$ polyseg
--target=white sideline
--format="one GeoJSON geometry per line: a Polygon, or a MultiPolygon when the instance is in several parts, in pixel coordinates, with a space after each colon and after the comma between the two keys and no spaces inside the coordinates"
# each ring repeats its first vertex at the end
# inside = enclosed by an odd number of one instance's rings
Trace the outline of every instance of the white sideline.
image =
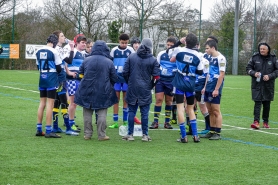
{"type": "Polygon", "coordinates": [[[277,135],[278,137],[278,133],[274,133],[268,132],[262,130],[258,130],[250,128],[246,128],[242,127],[233,126],[225,124],[221,124],[224,126],[230,127],[243,130],[248,130],[252,131],[259,132],[272,135],[277,135]]]}
{"type": "Polygon", "coordinates": [[[38,91],[29,90],[18,88],[7,86],[0,85],[0,87],[2,87],[12,89],[24,91],[27,91],[37,93],[41,93],[38,91]]]}

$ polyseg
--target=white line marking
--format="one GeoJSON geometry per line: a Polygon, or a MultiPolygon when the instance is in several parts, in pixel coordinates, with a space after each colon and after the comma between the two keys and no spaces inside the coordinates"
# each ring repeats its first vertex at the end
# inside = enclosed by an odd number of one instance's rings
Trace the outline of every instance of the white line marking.
{"type": "MultiPolygon", "coordinates": [[[[225,85],[225,89],[238,90],[250,90],[251,92],[250,88],[240,88],[226,87],[225,85]]],[[[276,90],[275,93],[278,93],[276,90]]]]}
{"type": "Polygon", "coordinates": [[[277,135],[278,137],[278,133],[272,133],[260,130],[256,130],[254,129],[241,127],[233,126],[225,124],[221,124],[224,126],[235,128],[244,130],[248,130],[256,132],[259,132],[272,135],[277,135]]]}
{"type": "Polygon", "coordinates": [[[2,87],[12,89],[24,91],[27,91],[37,93],[41,93],[38,91],[29,90],[18,88],[7,86],[0,85],[0,87],[2,87]]]}
{"type": "Polygon", "coordinates": [[[236,88],[228,87],[224,87],[227,89],[240,90],[245,89],[243,90],[248,90],[250,89],[242,88],[236,88]]]}
{"type": "Polygon", "coordinates": [[[38,74],[40,73],[30,72],[20,71],[16,71],[19,73],[30,74],[38,74]]]}

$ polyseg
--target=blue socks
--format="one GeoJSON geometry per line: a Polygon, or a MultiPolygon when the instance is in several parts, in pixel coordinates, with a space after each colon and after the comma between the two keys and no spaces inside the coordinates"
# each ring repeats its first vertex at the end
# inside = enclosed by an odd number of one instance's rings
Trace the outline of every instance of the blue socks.
{"type": "Polygon", "coordinates": [[[58,129],[58,112],[53,111],[53,127],[54,129],[58,129]]]}
{"type": "Polygon", "coordinates": [[[180,129],[181,137],[182,139],[186,137],[186,131],[184,123],[182,123],[179,125],[180,129]]]}
{"type": "Polygon", "coordinates": [[[209,115],[207,112],[204,116],[205,120],[205,130],[210,130],[210,120],[209,115]]]}
{"type": "Polygon", "coordinates": [[[113,120],[114,122],[118,122],[118,114],[113,114],[113,120]]]}
{"type": "Polygon", "coordinates": [[[128,118],[127,119],[128,115],[128,108],[123,108],[123,121],[126,122],[128,118]]]}
{"type": "Polygon", "coordinates": [[[52,130],[52,126],[50,125],[46,125],[45,128],[46,130],[46,134],[50,134],[52,130]]]}
{"type": "Polygon", "coordinates": [[[40,132],[42,132],[42,123],[37,123],[37,130],[40,132]]]}
{"type": "Polygon", "coordinates": [[[216,126],[215,131],[217,134],[220,134],[221,130],[221,128],[217,128],[216,126]]]}
{"type": "Polygon", "coordinates": [[[69,125],[72,126],[75,124],[74,118],[73,120],[69,120],[69,125]]]}
{"type": "Polygon", "coordinates": [[[168,122],[166,123],[170,122],[170,119],[172,106],[166,105],[165,108],[165,123],[168,122]]]}
{"type": "Polygon", "coordinates": [[[193,136],[197,136],[198,134],[197,127],[197,123],[195,118],[194,120],[190,120],[191,130],[192,128],[192,134],[193,136]]]}
{"type": "Polygon", "coordinates": [[[72,129],[71,128],[69,121],[69,117],[68,113],[64,113],[66,114],[63,114],[64,123],[66,127],[67,132],[68,131],[72,129]]]}
{"type": "Polygon", "coordinates": [[[154,109],[154,122],[157,122],[158,123],[161,110],[161,106],[155,106],[154,109]]]}
{"type": "Polygon", "coordinates": [[[214,127],[210,127],[210,131],[215,132],[216,130],[216,128],[214,127]]]}

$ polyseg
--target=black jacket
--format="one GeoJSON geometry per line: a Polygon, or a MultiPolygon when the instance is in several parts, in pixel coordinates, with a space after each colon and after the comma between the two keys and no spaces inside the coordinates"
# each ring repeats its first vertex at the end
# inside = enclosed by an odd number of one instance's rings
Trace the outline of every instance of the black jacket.
{"type": "Polygon", "coordinates": [[[75,95],[75,99],[74,102],[79,105],[85,108],[90,109],[104,109],[109,107],[119,102],[115,91],[113,85],[118,79],[115,68],[112,61],[110,57],[110,53],[109,49],[104,41],[96,41],[93,46],[92,50],[91,55],[84,60],[79,70],[79,74],[85,74],[81,81],[77,91],[75,95]]]}
{"type": "Polygon", "coordinates": [[[257,101],[273,101],[274,97],[275,84],[275,80],[278,76],[278,62],[275,55],[270,54],[270,47],[268,56],[263,56],[258,52],[253,55],[247,65],[246,70],[247,74],[248,74],[252,77],[251,80],[252,100],[257,101]],[[261,73],[261,78],[260,82],[257,82],[256,79],[255,75],[256,71],[261,73]],[[264,82],[263,78],[264,74],[269,76],[269,80],[264,82]]]}
{"type": "Polygon", "coordinates": [[[138,105],[141,106],[151,104],[152,100],[152,97],[151,90],[153,86],[152,83],[152,77],[155,76],[159,76],[160,72],[159,65],[155,57],[151,54],[151,50],[143,45],[141,45],[138,50],[137,53],[133,53],[128,57],[124,66],[123,75],[126,80],[128,84],[128,88],[125,99],[128,104],[135,105],[138,101],[138,105]]]}

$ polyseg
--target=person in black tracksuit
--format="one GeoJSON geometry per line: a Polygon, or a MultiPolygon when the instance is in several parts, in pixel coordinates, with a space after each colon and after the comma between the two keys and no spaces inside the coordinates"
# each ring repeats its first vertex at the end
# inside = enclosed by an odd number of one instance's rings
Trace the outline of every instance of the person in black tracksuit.
{"type": "Polygon", "coordinates": [[[270,102],[273,101],[274,97],[275,84],[275,80],[278,76],[278,64],[276,56],[270,53],[271,49],[267,43],[260,43],[258,46],[258,52],[253,55],[247,65],[246,70],[247,74],[251,76],[251,83],[252,99],[255,103],[254,108],[254,121],[251,125],[251,128],[258,129],[260,128],[259,121],[260,123],[260,116],[261,106],[263,103],[263,112],[262,116],[263,122],[263,128],[269,128],[269,123],[270,102]]]}

